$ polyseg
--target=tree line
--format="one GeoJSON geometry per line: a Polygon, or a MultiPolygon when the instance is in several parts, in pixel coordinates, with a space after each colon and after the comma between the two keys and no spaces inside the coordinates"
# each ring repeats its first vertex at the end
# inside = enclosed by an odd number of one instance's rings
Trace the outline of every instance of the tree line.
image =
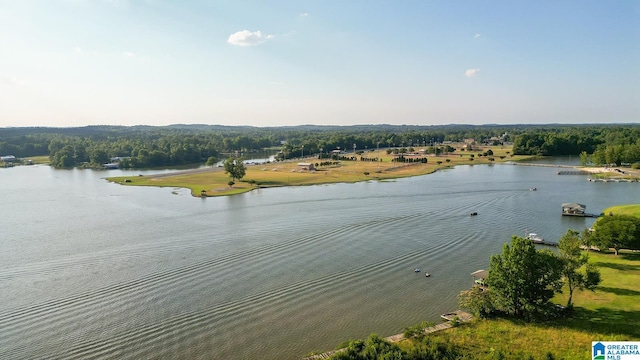
{"type": "Polygon", "coordinates": [[[245,126],[194,125],[175,125],[159,127],[145,126],[91,126],[75,128],[0,128],[0,154],[21,157],[48,155],[54,167],[97,166],[115,157],[126,159],[121,165],[134,168],[185,164],[203,162],[212,157],[218,158],[221,153],[258,153],[268,148],[281,150],[277,158],[281,160],[311,155],[327,155],[333,150],[352,151],[366,151],[378,148],[424,148],[434,152],[456,150],[449,145],[445,148],[444,142],[457,142],[467,139],[474,139],[476,143],[513,142],[515,154],[558,155],[578,155],[583,152],[593,155],[593,161],[599,161],[605,153],[605,162],[638,162],[640,124],[623,125],[451,125],[435,126],[371,125],[345,126],[304,126],[264,128],[245,126]]]}
{"type": "Polygon", "coordinates": [[[545,156],[576,155],[583,154],[582,157],[592,153],[591,161],[596,165],[630,163],[640,162],[640,127],[637,123],[627,125],[608,125],[576,126],[546,127],[530,129],[515,136],[513,144],[513,154],[518,155],[538,155],[545,156]]]}

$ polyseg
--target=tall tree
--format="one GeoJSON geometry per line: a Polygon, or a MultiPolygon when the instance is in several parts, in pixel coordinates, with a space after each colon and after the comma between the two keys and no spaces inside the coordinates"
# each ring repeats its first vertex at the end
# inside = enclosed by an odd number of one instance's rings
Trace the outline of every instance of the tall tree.
{"type": "Polygon", "coordinates": [[[519,317],[527,317],[544,309],[556,291],[561,289],[562,264],[558,257],[553,253],[547,250],[537,250],[531,240],[512,235],[511,244],[505,244],[501,255],[492,255],[487,282],[490,289],[494,294],[495,305],[500,310],[519,317]]]}
{"type": "Polygon", "coordinates": [[[606,249],[613,248],[617,256],[620,249],[627,249],[640,250],[640,218],[627,215],[614,215],[600,218],[594,225],[595,231],[593,234],[594,242],[602,249],[606,249]]]}
{"type": "Polygon", "coordinates": [[[596,267],[588,263],[588,255],[582,252],[580,247],[581,243],[580,234],[578,231],[568,229],[558,243],[559,256],[562,261],[562,275],[568,289],[569,295],[567,303],[567,307],[572,307],[572,295],[576,289],[585,290],[583,289],[594,290],[600,282],[600,272],[596,267]]]}
{"type": "Polygon", "coordinates": [[[228,158],[224,164],[225,173],[228,173],[233,181],[240,179],[244,177],[246,173],[246,170],[242,158],[235,159],[233,158],[228,158]]]}

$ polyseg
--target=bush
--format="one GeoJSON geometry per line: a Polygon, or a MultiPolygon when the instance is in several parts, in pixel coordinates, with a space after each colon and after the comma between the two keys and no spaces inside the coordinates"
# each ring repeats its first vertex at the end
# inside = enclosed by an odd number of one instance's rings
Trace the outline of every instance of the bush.
{"type": "Polygon", "coordinates": [[[633,163],[631,166],[632,169],[640,169],[640,163],[633,163]]]}
{"type": "Polygon", "coordinates": [[[370,173],[368,172],[364,172],[364,175],[368,176],[370,173]]]}

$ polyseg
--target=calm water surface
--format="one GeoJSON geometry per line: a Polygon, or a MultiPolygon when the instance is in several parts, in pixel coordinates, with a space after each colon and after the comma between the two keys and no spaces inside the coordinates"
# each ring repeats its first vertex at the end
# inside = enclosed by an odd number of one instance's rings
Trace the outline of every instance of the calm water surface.
{"type": "Polygon", "coordinates": [[[343,340],[366,337],[371,331],[387,337],[423,320],[438,321],[439,314],[457,309],[456,294],[472,285],[471,272],[487,267],[490,254],[497,253],[513,234],[536,232],[549,240],[556,240],[569,228],[580,229],[590,226],[593,219],[561,218],[561,202],[585,203],[588,211],[598,213],[610,205],[640,202],[640,183],[589,183],[584,176],[558,176],[556,168],[497,165],[493,166],[464,166],[426,176],[389,181],[260,190],[231,197],[201,199],[191,197],[188,190],[121,186],[103,181],[105,176],[142,174],[124,171],[56,170],[41,165],[0,170],[0,358],[96,359],[149,358],[194,359],[297,359],[312,351],[328,350],[343,340]],[[418,267],[433,274],[429,279],[412,271],[418,267]]]}

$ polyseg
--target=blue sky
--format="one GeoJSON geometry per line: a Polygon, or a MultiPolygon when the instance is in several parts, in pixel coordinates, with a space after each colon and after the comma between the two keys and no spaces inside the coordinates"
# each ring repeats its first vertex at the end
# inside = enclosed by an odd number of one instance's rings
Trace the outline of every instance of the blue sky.
{"type": "Polygon", "coordinates": [[[292,1],[44,0],[0,0],[0,126],[77,126],[101,124],[128,125],[163,125],[181,123],[268,126],[308,124],[402,124],[619,123],[640,122],[640,1],[518,1],[300,0],[292,1]]]}

